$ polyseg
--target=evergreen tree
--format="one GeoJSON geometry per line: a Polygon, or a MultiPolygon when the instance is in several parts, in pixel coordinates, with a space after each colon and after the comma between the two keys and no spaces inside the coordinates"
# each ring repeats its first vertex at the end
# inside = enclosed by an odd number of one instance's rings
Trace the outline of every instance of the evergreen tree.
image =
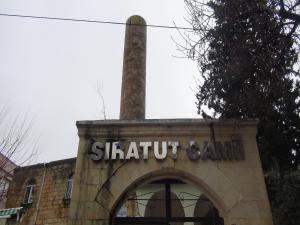
{"type": "MultiPolygon", "coordinates": [[[[273,4],[284,1],[270,0],[253,0],[249,1],[239,0],[184,0],[190,16],[189,20],[194,29],[192,37],[189,32],[181,35],[185,40],[186,46],[178,46],[190,57],[197,60],[202,78],[196,95],[198,111],[203,117],[228,118],[259,118],[257,141],[267,182],[268,191],[272,209],[275,225],[298,225],[300,220],[299,216],[300,206],[297,201],[299,196],[300,178],[299,172],[300,158],[300,77],[299,72],[295,70],[298,59],[299,36],[295,35],[298,23],[292,21],[292,26],[277,13],[278,5],[273,4]],[[206,112],[207,107],[212,111],[212,115],[206,112]]],[[[300,4],[294,2],[295,7],[300,4]]]]}
{"type": "Polygon", "coordinates": [[[269,196],[271,197],[271,206],[275,225],[298,225],[300,220],[300,204],[299,200],[300,196],[300,171],[298,170],[278,173],[278,170],[271,170],[267,175],[267,184],[269,192],[269,196]]]}
{"type": "Polygon", "coordinates": [[[198,59],[199,66],[203,80],[196,95],[198,110],[204,117],[208,116],[203,106],[213,109],[214,117],[225,118],[259,118],[257,139],[264,170],[268,170],[275,159],[282,170],[294,169],[299,165],[300,143],[300,134],[299,73],[294,70],[298,55],[294,48],[293,36],[285,33],[273,11],[265,0],[253,0],[249,1],[239,0],[214,0],[204,5],[210,9],[204,10],[203,6],[197,1],[186,1],[191,17],[191,23],[195,29],[195,33],[200,36],[200,40],[191,45],[192,55],[198,59]],[[209,18],[210,22],[205,23],[209,18]]]}

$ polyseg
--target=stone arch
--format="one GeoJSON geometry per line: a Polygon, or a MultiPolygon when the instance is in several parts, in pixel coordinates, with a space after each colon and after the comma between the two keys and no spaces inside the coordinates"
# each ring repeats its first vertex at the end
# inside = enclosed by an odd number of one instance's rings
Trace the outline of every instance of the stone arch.
{"type": "Polygon", "coordinates": [[[125,171],[131,171],[127,168],[122,172],[112,178],[110,184],[110,192],[114,194],[110,200],[108,205],[110,210],[110,215],[114,215],[119,208],[121,202],[123,202],[126,197],[126,193],[135,188],[146,183],[161,179],[179,179],[200,189],[214,205],[218,209],[220,213],[223,217],[225,221],[229,211],[235,205],[241,200],[241,196],[239,192],[235,189],[233,185],[228,185],[229,182],[220,171],[218,175],[214,174],[217,170],[212,172],[210,170],[210,174],[218,176],[218,182],[227,186],[231,187],[225,191],[226,196],[221,196],[218,192],[218,187],[214,186],[214,185],[208,177],[202,177],[183,170],[176,169],[173,167],[163,167],[165,168],[158,169],[151,171],[143,171],[139,170],[137,173],[131,173],[126,175],[132,179],[127,183],[118,182],[122,177],[126,176],[125,171]]]}
{"type": "Polygon", "coordinates": [[[24,188],[26,185],[35,185],[36,183],[36,179],[34,177],[31,177],[27,178],[23,183],[24,188]]]}

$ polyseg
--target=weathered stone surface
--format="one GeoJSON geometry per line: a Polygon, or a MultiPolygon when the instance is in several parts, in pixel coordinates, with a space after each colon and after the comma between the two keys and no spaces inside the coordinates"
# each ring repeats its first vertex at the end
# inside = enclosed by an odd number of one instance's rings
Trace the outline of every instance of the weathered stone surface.
{"type": "Polygon", "coordinates": [[[125,44],[124,48],[123,69],[122,84],[121,95],[120,118],[121,120],[140,119],[145,119],[145,104],[146,72],[146,26],[146,22],[142,17],[138,16],[132,16],[127,20],[126,25],[125,44]]]}
{"type": "Polygon", "coordinates": [[[88,196],[86,192],[92,183],[98,183],[98,188],[103,190],[95,195],[95,191],[91,191],[99,203],[99,209],[76,219],[70,219],[70,225],[76,224],[76,220],[91,220],[95,222],[99,220],[108,221],[111,213],[118,202],[127,191],[139,184],[147,183],[157,179],[172,178],[180,179],[185,182],[197,186],[210,199],[224,217],[225,225],[238,224],[249,224],[272,225],[272,221],[265,184],[255,139],[257,121],[253,120],[238,121],[234,120],[226,120],[222,121],[216,120],[183,119],[165,120],[135,120],[127,121],[121,120],[99,121],[83,121],[77,123],[80,142],[85,143],[95,140],[104,142],[108,140],[121,140],[128,144],[132,141],[164,141],[168,140],[179,141],[182,146],[178,152],[177,159],[173,160],[170,154],[163,160],[157,160],[154,156],[153,150],[149,151],[149,156],[148,160],[141,159],[137,160],[133,159],[122,165],[125,162],[120,160],[91,162],[89,155],[89,149],[91,145],[81,145],[78,151],[82,154],[78,165],[90,165],[85,167],[85,172],[76,174],[75,180],[79,185],[75,187],[80,193],[74,197],[71,207],[73,214],[80,215],[80,210],[76,211],[78,205],[86,203],[87,199],[91,200],[93,196],[88,196]],[[242,141],[245,153],[245,158],[241,160],[189,160],[185,147],[192,139],[200,142],[212,140],[212,134],[211,127],[213,123],[214,130],[214,138],[216,142],[225,142],[237,137],[242,141]],[[103,184],[109,179],[108,183],[103,189],[103,184]],[[89,174],[87,180],[84,174],[89,174]]]}
{"type": "MultiPolygon", "coordinates": [[[[35,179],[36,184],[33,195],[33,202],[28,205],[22,205],[27,209],[21,224],[24,225],[30,225],[34,224],[39,225],[56,224],[65,225],[68,223],[69,213],[69,204],[64,204],[63,200],[66,189],[66,184],[68,177],[74,173],[76,158],[72,159],[63,160],[44,164],[39,164],[31,166],[19,168],[15,170],[14,178],[10,186],[8,194],[8,201],[6,207],[8,208],[19,207],[22,203],[24,197],[26,184],[29,179],[35,179]],[[45,174],[44,185],[43,182],[44,173],[45,174]]],[[[16,224],[12,221],[9,221],[9,223],[16,224]]]]}
{"type": "Polygon", "coordinates": [[[16,169],[15,178],[10,187],[7,207],[15,207],[20,205],[24,196],[26,182],[31,178],[35,178],[36,185],[32,203],[28,208],[22,224],[27,225],[35,224],[40,225],[74,225],[79,224],[108,225],[111,214],[122,197],[133,187],[159,179],[175,178],[197,187],[205,194],[218,209],[224,218],[225,225],[242,224],[272,225],[271,214],[257,148],[255,142],[256,124],[254,120],[239,121],[197,120],[176,119],[172,120],[95,121],[77,122],[80,139],[76,169],[74,167],[76,159],[55,162],[46,164],[46,167],[42,164],[16,169]],[[177,159],[174,160],[170,152],[165,160],[157,160],[154,156],[153,149],[149,151],[149,156],[147,160],[141,159],[137,160],[133,159],[125,163],[121,160],[107,161],[103,160],[95,162],[90,159],[90,148],[94,140],[100,141],[115,140],[121,140],[128,144],[132,141],[162,141],[171,140],[180,142],[181,147],[178,151],[177,159]],[[210,127],[212,123],[215,128],[214,137],[215,141],[226,142],[236,136],[237,130],[245,151],[245,160],[190,160],[184,147],[192,140],[205,141],[211,141],[212,135],[210,127]],[[65,192],[67,178],[75,170],[74,185],[72,194],[71,207],[65,206],[62,200],[65,192]],[[45,182],[42,186],[43,175],[45,171],[45,182]],[[36,205],[40,196],[39,206],[36,205]]]}

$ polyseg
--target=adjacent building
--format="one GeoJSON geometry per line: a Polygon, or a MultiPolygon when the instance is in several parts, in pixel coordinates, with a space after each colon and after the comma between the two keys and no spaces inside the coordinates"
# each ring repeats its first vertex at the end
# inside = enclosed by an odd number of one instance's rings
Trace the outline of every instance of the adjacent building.
{"type": "Polygon", "coordinates": [[[72,184],[76,162],[76,158],[69,159],[66,159],[43,164],[39,164],[23,167],[16,168],[13,181],[10,186],[8,194],[8,200],[6,206],[7,209],[16,208],[22,209],[18,216],[16,211],[7,213],[11,213],[11,218],[7,220],[8,224],[12,224],[19,223],[29,225],[34,224],[38,224],[42,225],[47,224],[67,224],[68,220],[68,214],[72,191],[72,184]]]}

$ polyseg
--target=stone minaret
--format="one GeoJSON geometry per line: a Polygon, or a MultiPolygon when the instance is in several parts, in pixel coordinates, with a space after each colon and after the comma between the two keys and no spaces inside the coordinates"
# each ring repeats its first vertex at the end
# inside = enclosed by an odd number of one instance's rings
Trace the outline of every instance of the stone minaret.
{"type": "Polygon", "coordinates": [[[121,93],[120,116],[120,120],[141,120],[145,119],[145,100],[146,78],[146,23],[144,19],[140,16],[134,15],[129,18],[126,23],[125,43],[124,50],[123,66],[122,85],[121,93]]]}

